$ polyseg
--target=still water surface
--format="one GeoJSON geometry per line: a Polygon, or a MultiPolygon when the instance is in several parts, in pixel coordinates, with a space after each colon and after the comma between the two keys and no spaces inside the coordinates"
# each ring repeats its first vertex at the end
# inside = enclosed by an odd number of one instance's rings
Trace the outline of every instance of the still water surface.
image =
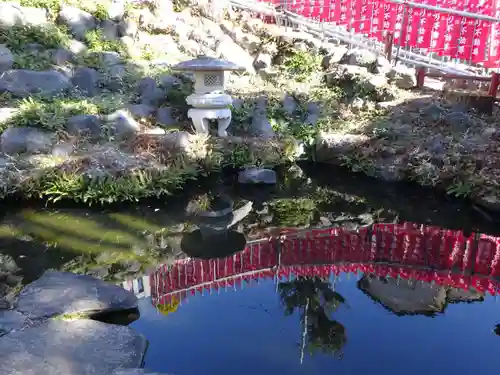
{"type": "Polygon", "coordinates": [[[213,186],[204,186],[170,203],[159,201],[124,207],[85,210],[68,207],[49,208],[35,206],[5,210],[0,225],[0,272],[12,272],[8,283],[0,284],[0,300],[51,268],[89,274],[134,290],[140,299],[140,318],[130,325],[146,336],[150,343],[145,361],[147,370],[173,374],[360,374],[371,372],[383,374],[493,374],[500,366],[500,339],[493,330],[500,321],[500,305],[490,293],[498,291],[498,284],[489,276],[500,272],[495,262],[496,236],[500,235],[500,227],[475,210],[459,202],[435,196],[428,191],[401,185],[390,185],[344,173],[340,170],[305,167],[285,174],[274,189],[234,189],[230,181],[219,181],[213,186]],[[202,204],[207,193],[222,191],[233,199],[236,206],[252,201],[252,210],[222,239],[203,237],[197,229],[200,223],[186,218],[185,209],[192,201],[202,204]],[[311,228],[341,228],[343,241],[334,242],[341,237],[337,231],[305,250],[290,251],[290,247],[264,241],[254,249],[250,242],[289,231],[307,230],[311,228]],[[366,232],[380,223],[412,235],[366,232]],[[439,246],[445,238],[457,239],[446,244],[449,253],[440,258],[439,246]],[[15,271],[1,269],[11,259],[19,269],[15,271]],[[419,233],[425,233],[425,246],[418,245],[419,233]],[[457,243],[458,254],[450,255],[457,243]],[[201,254],[205,259],[188,259],[201,254]],[[475,254],[466,253],[471,245],[475,254]],[[390,245],[399,241],[406,245],[390,245]]]}

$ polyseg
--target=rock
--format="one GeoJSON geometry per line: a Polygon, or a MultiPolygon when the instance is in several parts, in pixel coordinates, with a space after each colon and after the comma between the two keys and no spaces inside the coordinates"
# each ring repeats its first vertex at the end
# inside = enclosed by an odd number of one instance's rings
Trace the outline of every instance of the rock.
{"type": "Polygon", "coordinates": [[[51,60],[53,64],[58,65],[65,65],[70,62],[74,59],[74,54],[70,51],[63,48],[59,48],[57,49],[51,50],[51,60]]]}
{"type": "Polygon", "coordinates": [[[138,32],[138,24],[131,20],[124,20],[119,22],[118,26],[118,30],[119,36],[123,37],[126,36],[133,38],[135,38],[138,32]]]}
{"type": "Polygon", "coordinates": [[[117,65],[122,63],[122,57],[116,52],[104,51],[106,52],[100,52],[97,54],[100,61],[102,65],[106,66],[104,67],[109,67],[117,65]]]}
{"type": "Polygon", "coordinates": [[[391,70],[387,75],[391,82],[395,84],[398,88],[403,89],[410,89],[416,86],[417,82],[416,81],[416,74],[415,69],[408,67],[404,65],[399,64],[394,67],[391,70]]]}
{"type": "Polygon", "coordinates": [[[122,20],[124,16],[126,9],[127,1],[125,0],[112,0],[110,4],[107,7],[107,13],[110,20],[117,21],[117,22],[122,20]]]}
{"type": "Polygon", "coordinates": [[[368,76],[365,80],[363,80],[361,84],[364,92],[371,93],[381,89],[387,86],[387,79],[385,76],[379,75],[370,75],[372,76],[368,76]]]}
{"type": "Polygon", "coordinates": [[[123,82],[126,77],[127,73],[127,66],[120,64],[105,68],[105,84],[108,89],[112,91],[118,91],[122,89],[123,82]]]}
{"type": "Polygon", "coordinates": [[[167,74],[165,74],[159,77],[160,85],[162,87],[168,90],[168,89],[177,88],[182,86],[182,80],[177,77],[167,74]]]}
{"type": "Polygon", "coordinates": [[[0,139],[1,147],[3,152],[10,155],[22,153],[34,154],[50,150],[52,145],[52,135],[44,132],[36,128],[26,127],[9,127],[1,134],[0,139]]]}
{"type": "Polygon", "coordinates": [[[254,136],[259,137],[267,138],[271,138],[275,136],[275,133],[271,125],[267,116],[267,109],[266,111],[267,102],[265,98],[259,98],[256,102],[249,133],[254,136]]]}
{"type": "Polygon", "coordinates": [[[17,108],[5,107],[4,108],[0,108],[0,124],[4,124],[6,123],[15,117],[18,112],[18,110],[17,108]]]}
{"type": "MultiPolygon", "coordinates": [[[[232,101],[232,108],[236,110],[238,110],[242,109],[245,102],[246,101],[240,98],[233,98],[232,101]]],[[[1,119],[0,121],[1,123],[1,119]]]]}
{"type": "Polygon", "coordinates": [[[389,73],[392,69],[392,66],[390,62],[383,56],[378,56],[375,65],[373,72],[377,74],[381,74],[385,75],[389,73]]]}
{"type": "Polygon", "coordinates": [[[369,75],[367,68],[363,67],[340,64],[333,67],[325,76],[327,85],[331,87],[332,86],[346,86],[352,88],[354,83],[366,80],[369,75]]]}
{"type": "Polygon", "coordinates": [[[139,119],[147,118],[151,116],[155,111],[155,107],[143,104],[132,104],[127,106],[128,111],[131,113],[134,118],[139,119]]]}
{"type": "Polygon", "coordinates": [[[37,326],[10,333],[0,339],[0,373],[7,375],[26,375],[30,374],[43,375],[67,374],[90,375],[96,375],[109,374],[118,369],[137,368],[141,366],[147,346],[147,341],[145,337],[135,332],[132,328],[84,319],[72,321],[50,320],[37,326]]]}
{"type": "Polygon", "coordinates": [[[329,51],[327,55],[323,57],[321,64],[324,70],[328,70],[332,69],[334,65],[339,63],[344,57],[349,49],[345,46],[333,46],[329,51]]]}
{"type": "Polygon", "coordinates": [[[2,2],[0,5],[0,29],[5,29],[10,28],[16,25],[24,25],[25,23],[24,16],[22,11],[22,7],[18,4],[6,2],[2,2]]]}
{"type": "Polygon", "coordinates": [[[99,117],[95,115],[76,115],[68,119],[66,124],[66,128],[69,134],[73,135],[84,136],[89,136],[93,138],[99,138],[101,134],[102,123],[99,117]]]}
{"type": "Polygon", "coordinates": [[[8,70],[0,75],[0,92],[9,92],[14,95],[20,97],[26,97],[35,94],[39,94],[45,96],[54,96],[62,93],[72,87],[72,85],[68,77],[61,73],[53,70],[43,71],[19,70],[8,70]]]}
{"type": "Polygon", "coordinates": [[[172,116],[172,108],[170,107],[161,107],[157,109],[156,114],[156,119],[158,124],[169,127],[172,126],[177,125],[178,121],[172,116]]]}
{"type": "Polygon", "coordinates": [[[282,104],[284,112],[289,115],[292,115],[295,111],[297,108],[297,103],[293,97],[285,94],[283,100],[283,104],[282,104]]]}
{"type": "Polygon", "coordinates": [[[31,319],[46,318],[66,314],[92,314],[104,312],[113,312],[137,308],[137,299],[134,294],[120,287],[89,276],[75,274],[67,272],[46,271],[39,279],[27,285],[20,293],[16,308],[20,313],[29,314],[31,319]]]}
{"type": "Polygon", "coordinates": [[[68,50],[72,52],[74,55],[78,55],[83,53],[86,52],[87,48],[85,44],[77,40],[73,39],[71,39],[68,43],[68,50]]]}
{"type": "Polygon", "coordinates": [[[307,106],[307,117],[305,121],[305,124],[314,125],[318,122],[321,114],[321,107],[320,103],[316,102],[309,102],[307,106]]]}
{"type": "Polygon", "coordinates": [[[316,140],[316,159],[318,162],[329,161],[335,162],[340,154],[346,153],[354,149],[359,147],[368,140],[368,137],[364,135],[348,134],[327,134],[321,133],[316,140]]]}
{"type": "Polygon", "coordinates": [[[255,70],[253,66],[254,58],[246,51],[232,40],[227,38],[220,42],[219,46],[217,47],[216,56],[223,59],[230,61],[245,68],[247,72],[251,74],[255,74],[255,70]]]}
{"type": "Polygon", "coordinates": [[[259,70],[267,68],[271,66],[272,62],[272,57],[271,55],[267,53],[259,52],[255,58],[254,63],[253,61],[253,66],[255,70],[259,70]]]}
{"type": "Polygon", "coordinates": [[[38,26],[46,24],[48,22],[47,13],[44,9],[32,7],[21,7],[19,3],[11,2],[2,2],[0,5],[0,29],[12,27],[16,25],[21,25],[25,26],[27,25],[38,26]]]}
{"type": "Polygon", "coordinates": [[[154,127],[156,128],[150,128],[144,129],[142,130],[142,134],[159,135],[164,135],[167,133],[165,129],[158,127],[154,127]]]}
{"type": "Polygon", "coordinates": [[[344,64],[362,67],[368,68],[368,69],[373,67],[377,60],[377,56],[369,50],[359,49],[354,49],[347,52],[345,56],[339,61],[344,64]]]}
{"type": "Polygon", "coordinates": [[[275,171],[269,169],[259,168],[246,168],[240,172],[239,171],[238,178],[238,183],[247,184],[276,184],[277,180],[277,176],[275,171]]]}
{"type": "Polygon", "coordinates": [[[134,119],[129,111],[123,110],[118,110],[111,114],[106,117],[106,122],[107,126],[111,129],[111,133],[119,138],[125,138],[136,133],[140,130],[140,125],[134,119]]]}
{"type": "Polygon", "coordinates": [[[259,76],[264,80],[270,80],[279,76],[280,72],[278,68],[274,67],[272,67],[268,68],[262,69],[258,71],[259,76]]]}
{"type": "Polygon", "coordinates": [[[52,156],[66,159],[67,158],[72,154],[74,150],[74,146],[73,144],[68,142],[69,143],[63,143],[55,145],[52,149],[52,156]]]}
{"type": "Polygon", "coordinates": [[[140,103],[145,104],[156,107],[160,106],[166,98],[166,93],[161,89],[157,86],[156,82],[153,78],[149,77],[145,77],[139,82],[138,87],[138,91],[140,98],[140,103]]]}
{"type": "Polygon", "coordinates": [[[14,61],[14,57],[10,50],[4,44],[0,44],[0,74],[12,68],[14,61]]]}
{"type": "Polygon", "coordinates": [[[103,20],[101,24],[102,35],[105,40],[114,41],[118,40],[119,33],[119,29],[117,24],[110,20],[103,20]]]}
{"type": "Polygon", "coordinates": [[[27,318],[22,314],[16,311],[8,310],[0,310],[0,337],[14,330],[18,330],[22,328],[25,323],[27,318]]]}
{"type": "Polygon", "coordinates": [[[85,67],[79,67],[75,69],[72,79],[72,83],[84,96],[91,97],[98,95],[99,91],[99,84],[101,77],[100,73],[93,69],[85,67]]]}
{"type": "Polygon", "coordinates": [[[57,23],[62,24],[67,26],[76,39],[83,41],[86,33],[96,28],[96,21],[93,16],[89,13],[85,11],[78,8],[68,6],[64,6],[59,13],[57,23]]]}

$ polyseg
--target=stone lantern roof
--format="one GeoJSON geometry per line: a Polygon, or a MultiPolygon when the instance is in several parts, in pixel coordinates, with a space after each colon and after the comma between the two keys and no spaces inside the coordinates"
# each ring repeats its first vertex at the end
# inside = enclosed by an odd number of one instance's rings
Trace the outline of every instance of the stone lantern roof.
{"type": "Polygon", "coordinates": [[[194,59],[182,62],[172,67],[172,70],[181,71],[245,71],[245,68],[242,67],[231,62],[216,58],[210,57],[203,55],[194,59]]]}

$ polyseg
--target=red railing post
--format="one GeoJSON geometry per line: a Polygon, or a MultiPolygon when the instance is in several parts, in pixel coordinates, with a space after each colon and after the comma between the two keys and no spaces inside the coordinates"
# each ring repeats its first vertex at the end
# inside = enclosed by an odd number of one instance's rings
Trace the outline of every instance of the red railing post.
{"type": "Polygon", "coordinates": [[[384,53],[387,60],[391,61],[392,57],[392,52],[394,40],[394,36],[393,32],[389,31],[388,31],[385,36],[384,47],[384,53]]]}
{"type": "Polygon", "coordinates": [[[418,88],[422,88],[424,85],[425,78],[426,72],[426,68],[422,67],[418,67],[416,71],[416,87],[418,88]]]}
{"type": "Polygon", "coordinates": [[[492,75],[489,88],[488,95],[491,96],[496,97],[497,95],[498,87],[500,83],[500,74],[495,72],[493,72],[492,75]]]}

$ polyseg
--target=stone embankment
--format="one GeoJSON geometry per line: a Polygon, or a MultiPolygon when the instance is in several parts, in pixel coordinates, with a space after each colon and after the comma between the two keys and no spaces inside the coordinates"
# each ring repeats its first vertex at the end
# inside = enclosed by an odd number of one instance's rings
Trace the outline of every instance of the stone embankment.
{"type": "Polygon", "coordinates": [[[89,318],[97,314],[132,310],[137,309],[137,299],[134,294],[119,287],[88,276],[62,272],[46,272],[41,278],[26,286],[21,292],[13,309],[0,310],[0,373],[7,375],[28,374],[46,375],[61,374],[96,375],[124,375],[149,374],[141,368],[147,347],[147,339],[129,327],[103,323],[89,318]]]}
{"type": "Polygon", "coordinates": [[[89,0],[81,2],[38,0],[22,0],[18,3],[0,1],[0,142],[3,154],[0,158],[1,194],[57,200],[66,199],[89,203],[115,202],[173,193],[188,180],[225,166],[267,168],[308,156],[320,161],[336,163],[390,181],[409,179],[425,186],[437,186],[453,196],[470,198],[492,209],[499,208],[497,181],[497,129],[494,117],[479,116],[469,111],[465,103],[449,100],[440,93],[423,93],[415,90],[415,70],[403,65],[392,66],[385,58],[365,50],[351,49],[332,40],[321,40],[303,31],[266,24],[245,12],[227,12],[222,19],[214,19],[206,6],[180,8],[180,1],[130,3],[126,1],[89,0]],[[192,92],[192,77],[188,74],[173,75],[170,66],[201,54],[229,60],[246,68],[246,74],[232,75],[227,88],[233,98],[233,120],[226,139],[193,134],[184,98],[192,92]]]}

